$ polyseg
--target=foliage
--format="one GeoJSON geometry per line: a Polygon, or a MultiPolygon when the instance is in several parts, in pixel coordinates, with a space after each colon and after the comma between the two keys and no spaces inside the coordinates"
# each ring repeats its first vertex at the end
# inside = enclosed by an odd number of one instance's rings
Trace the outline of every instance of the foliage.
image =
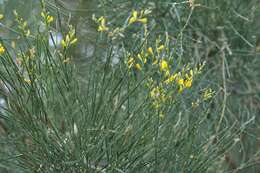
{"type": "Polygon", "coordinates": [[[19,7],[10,10],[16,0],[3,2],[6,8],[0,10],[13,11],[13,15],[5,11],[0,20],[2,28],[5,32],[1,37],[0,52],[0,67],[1,95],[7,105],[1,106],[0,123],[1,142],[0,157],[0,171],[11,172],[158,172],[257,172],[258,154],[257,146],[259,103],[259,55],[256,26],[257,12],[259,8],[257,0],[243,1],[208,0],[188,1],[114,1],[104,0],[91,3],[87,1],[65,2],[59,0],[37,1],[30,1],[31,6],[38,10],[32,11],[33,16],[23,15],[19,7]],[[96,10],[91,12],[87,9],[68,8],[76,4],[81,7],[93,6],[96,10]],[[17,39],[8,40],[8,36],[17,39]]]}

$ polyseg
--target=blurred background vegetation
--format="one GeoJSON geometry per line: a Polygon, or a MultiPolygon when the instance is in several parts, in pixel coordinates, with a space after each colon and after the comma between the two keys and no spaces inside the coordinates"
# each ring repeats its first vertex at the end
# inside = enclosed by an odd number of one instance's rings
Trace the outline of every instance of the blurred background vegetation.
{"type": "MultiPolygon", "coordinates": [[[[206,112],[207,123],[203,125],[199,139],[204,140],[208,135],[210,140],[215,141],[219,132],[231,129],[235,129],[229,140],[236,140],[235,144],[223,151],[219,151],[219,155],[206,172],[235,172],[256,173],[260,172],[260,149],[260,116],[260,9],[260,0],[195,0],[195,8],[190,7],[188,1],[178,0],[138,0],[134,1],[126,0],[46,0],[46,7],[56,19],[52,26],[54,38],[59,39],[59,35],[68,32],[67,24],[69,23],[76,27],[78,42],[77,46],[69,50],[77,69],[77,78],[81,81],[80,84],[84,86],[88,75],[89,61],[103,56],[108,45],[105,39],[98,39],[97,26],[92,19],[93,14],[106,17],[110,25],[115,27],[123,24],[133,9],[152,9],[149,19],[151,26],[151,37],[155,38],[166,33],[176,40],[176,55],[181,58],[182,62],[197,64],[203,61],[207,64],[201,78],[193,90],[193,99],[200,94],[202,88],[210,86],[216,91],[216,95],[211,102],[203,105],[201,109],[206,112]]],[[[0,13],[4,14],[4,19],[0,21],[0,36],[2,40],[8,42],[11,48],[13,40],[18,45],[24,44],[24,42],[19,43],[19,35],[12,11],[16,10],[27,21],[30,28],[36,32],[42,29],[38,27],[41,8],[40,1],[34,0],[0,0],[0,13]]],[[[21,172],[15,168],[15,162],[7,164],[6,156],[0,157],[0,172],[21,172]]],[[[135,31],[128,30],[125,38],[117,45],[119,50],[122,44],[130,51],[134,43],[126,39],[135,31]]],[[[184,111],[189,105],[191,98],[182,98],[181,106],[184,111]]],[[[5,137],[5,120],[0,120],[0,135],[5,137]]],[[[4,152],[6,145],[0,140],[0,152],[4,152]]],[[[201,111],[189,112],[182,113],[195,116],[201,111]]],[[[119,61],[120,56],[113,56],[115,64],[119,61]]],[[[3,100],[0,104],[4,105],[3,100]]]]}

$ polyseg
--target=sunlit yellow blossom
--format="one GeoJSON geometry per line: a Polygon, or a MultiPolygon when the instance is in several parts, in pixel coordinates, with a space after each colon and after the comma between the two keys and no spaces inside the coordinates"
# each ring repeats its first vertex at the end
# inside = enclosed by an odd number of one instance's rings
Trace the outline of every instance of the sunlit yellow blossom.
{"type": "Polygon", "coordinates": [[[98,29],[99,32],[104,32],[109,30],[109,29],[106,25],[106,20],[104,16],[101,16],[98,20],[99,24],[98,29]]]}
{"type": "Polygon", "coordinates": [[[160,70],[163,71],[168,71],[169,68],[168,63],[166,60],[162,60],[160,64],[160,70]]]}
{"type": "Polygon", "coordinates": [[[129,69],[132,67],[135,61],[133,57],[132,57],[128,60],[127,64],[129,69]]]}
{"type": "Polygon", "coordinates": [[[62,40],[61,43],[62,47],[66,47],[66,43],[65,40],[62,40]]]}
{"type": "Polygon", "coordinates": [[[153,55],[152,56],[154,55],[152,47],[149,47],[147,51],[149,55],[153,55]]]}
{"type": "Polygon", "coordinates": [[[53,22],[54,19],[53,16],[48,16],[47,19],[47,23],[49,23],[53,22]]]}
{"type": "Polygon", "coordinates": [[[153,65],[157,65],[158,64],[158,60],[156,59],[155,59],[152,64],[153,65]]]}
{"type": "Polygon", "coordinates": [[[138,19],[137,21],[143,24],[147,24],[147,18],[140,18],[142,19],[138,19]]]}
{"type": "Polygon", "coordinates": [[[129,25],[135,23],[135,22],[139,22],[143,24],[146,24],[147,22],[147,18],[143,17],[145,18],[142,17],[142,12],[141,14],[138,19],[138,11],[134,10],[132,13],[132,15],[129,20],[128,23],[129,25]]]}
{"type": "Polygon", "coordinates": [[[2,14],[0,14],[0,20],[4,18],[4,15],[2,14]]]}
{"type": "Polygon", "coordinates": [[[192,79],[188,79],[184,81],[184,84],[185,88],[190,88],[192,85],[192,79]]]}
{"type": "Polygon", "coordinates": [[[136,19],[132,17],[130,18],[128,23],[131,24],[135,22],[136,20],[136,19]]]}
{"type": "Polygon", "coordinates": [[[136,65],[135,63],[135,67],[137,70],[141,70],[142,69],[140,64],[138,62],[136,65]]]}
{"type": "Polygon", "coordinates": [[[131,24],[137,21],[137,17],[138,13],[135,9],[132,13],[132,17],[130,18],[128,23],[131,24]]]}
{"type": "Polygon", "coordinates": [[[61,42],[62,47],[65,48],[69,47],[71,45],[75,44],[77,41],[78,40],[75,35],[75,29],[72,28],[72,26],[69,26],[70,29],[69,32],[65,37],[65,39],[62,39],[61,42]]]}
{"type": "Polygon", "coordinates": [[[141,54],[138,54],[137,57],[140,61],[143,61],[141,54]]]}
{"type": "Polygon", "coordinates": [[[178,85],[184,85],[184,79],[183,78],[179,78],[177,81],[178,85]]]}
{"type": "Polygon", "coordinates": [[[160,45],[157,49],[157,53],[159,53],[166,47],[164,45],[160,45]]]}
{"type": "Polygon", "coordinates": [[[164,77],[169,77],[170,75],[170,71],[168,70],[170,69],[166,70],[164,74],[166,76],[164,77]]]}
{"type": "Polygon", "coordinates": [[[147,58],[143,51],[141,53],[137,54],[137,58],[142,62],[145,64],[147,63],[147,58]]]}
{"type": "Polygon", "coordinates": [[[5,48],[3,47],[1,43],[0,44],[0,55],[1,55],[5,52],[5,48]]]}
{"type": "Polygon", "coordinates": [[[170,75],[170,77],[164,81],[166,84],[170,84],[170,83],[174,82],[177,76],[177,74],[172,74],[174,75],[170,75]]]}
{"type": "Polygon", "coordinates": [[[53,23],[54,17],[45,12],[41,12],[41,15],[44,19],[47,24],[50,24],[52,21],[53,23]]]}

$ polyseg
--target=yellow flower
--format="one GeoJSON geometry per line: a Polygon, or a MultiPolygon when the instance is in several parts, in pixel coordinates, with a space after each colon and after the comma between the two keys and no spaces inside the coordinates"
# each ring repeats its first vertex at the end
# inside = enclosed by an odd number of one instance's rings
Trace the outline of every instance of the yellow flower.
{"type": "Polygon", "coordinates": [[[129,69],[132,67],[135,61],[133,57],[132,57],[128,60],[127,64],[129,69]]]}
{"type": "Polygon", "coordinates": [[[141,61],[143,61],[141,54],[137,54],[138,59],[141,61]]]}
{"type": "Polygon", "coordinates": [[[143,51],[142,50],[141,54],[137,54],[137,58],[142,62],[145,64],[147,63],[147,59],[146,56],[145,56],[143,51]]]}
{"type": "Polygon", "coordinates": [[[109,30],[109,29],[106,25],[106,20],[104,16],[101,16],[98,20],[99,24],[98,29],[99,32],[104,32],[109,30]]]}
{"type": "Polygon", "coordinates": [[[62,39],[61,44],[64,49],[66,47],[66,43],[65,40],[63,40],[62,39]]]}
{"type": "Polygon", "coordinates": [[[152,56],[154,55],[152,47],[149,47],[147,51],[149,55],[153,55],[152,56]]]}
{"type": "Polygon", "coordinates": [[[190,88],[192,85],[192,79],[188,79],[184,81],[184,84],[185,88],[190,88]]]}
{"type": "Polygon", "coordinates": [[[4,18],[4,15],[2,14],[0,14],[0,20],[4,18]]]}
{"type": "Polygon", "coordinates": [[[52,22],[53,22],[54,19],[53,16],[49,16],[48,14],[47,19],[48,20],[46,20],[48,24],[52,22]]]}
{"type": "Polygon", "coordinates": [[[131,24],[137,21],[137,17],[138,13],[135,9],[132,13],[132,16],[129,20],[128,24],[131,24]]]}
{"type": "Polygon", "coordinates": [[[169,68],[168,63],[166,60],[162,60],[160,64],[160,70],[163,71],[168,71],[169,68]]]}
{"type": "Polygon", "coordinates": [[[75,29],[72,28],[72,26],[70,26],[70,30],[69,32],[65,37],[65,39],[62,39],[61,42],[62,47],[65,48],[76,43],[78,40],[75,35],[75,29]]]}
{"type": "Polygon", "coordinates": [[[143,24],[147,24],[147,18],[140,18],[142,19],[138,19],[137,21],[143,24]]]}
{"type": "Polygon", "coordinates": [[[132,13],[132,17],[137,19],[138,13],[135,9],[132,13]]]}
{"type": "Polygon", "coordinates": [[[184,85],[184,79],[183,78],[179,78],[177,81],[178,85],[184,85]]]}
{"type": "Polygon", "coordinates": [[[138,62],[136,65],[135,63],[135,67],[137,70],[141,70],[142,69],[140,64],[138,62]]]}
{"type": "Polygon", "coordinates": [[[153,65],[157,65],[158,64],[158,60],[156,59],[155,59],[152,64],[153,65]]]}
{"type": "Polygon", "coordinates": [[[166,76],[164,77],[169,77],[170,75],[170,71],[168,70],[166,70],[164,75],[166,76]]]}
{"type": "Polygon", "coordinates": [[[157,49],[157,53],[159,54],[165,47],[164,45],[160,45],[157,49]]]}
{"type": "Polygon", "coordinates": [[[145,56],[143,59],[143,63],[146,64],[147,62],[147,58],[145,56]]]}
{"type": "Polygon", "coordinates": [[[167,79],[164,81],[166,84],[170,84],[171,83],[176,79],[177,75],[178,74],[173,74],[175,75],[172,75],[167,79]]]}
{"type": "Polygon", "coordinates": [[[5,50],[5,49],[0,42],[0,55],[4,54],[5,50]]]}
{"type": "Polygon", "coordinates": [[[142,18],[143,14],[141,13],[139,17],[141,18],[138,18],[138,11],[134,10],[132,13],[132,15],[128,22],[129,25],[135,23],[135,22],[139,22],[143,24],[146,24],[147,22],[147,18],[142,18]]]}
{"type": "Polygon", "coordinates": [[[53,23],[54,17],[50,15],[46,12],[41,12],[41,15],[47,24],[50,24],[52,21],[53,23]]]}

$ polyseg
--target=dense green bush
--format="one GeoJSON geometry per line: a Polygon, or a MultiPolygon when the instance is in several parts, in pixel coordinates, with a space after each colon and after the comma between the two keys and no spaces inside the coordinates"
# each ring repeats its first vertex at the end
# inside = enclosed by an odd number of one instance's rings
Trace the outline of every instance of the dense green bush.
{"type": "Polygon", "coordinates": [[[1,20],[0,69],[0,95],[2,102],[0,112],[0,172],[126,172],[258,172],[258,151],[259,77],[259,51],[257,25],[259,6],[258,0],[246,0],[227,1],[223,0],[171,1],[126,1],[114,0],[65,2],[60,0],[36,1],[12,1],[0,1],[3,16],[1,20]]]}

